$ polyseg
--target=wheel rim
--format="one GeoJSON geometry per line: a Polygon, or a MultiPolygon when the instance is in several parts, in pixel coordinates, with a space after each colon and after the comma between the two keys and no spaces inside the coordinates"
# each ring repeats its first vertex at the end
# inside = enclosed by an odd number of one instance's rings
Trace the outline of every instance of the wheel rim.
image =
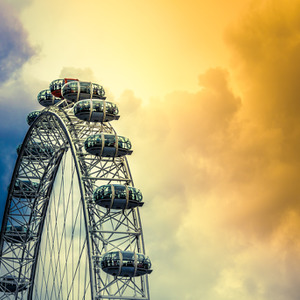
{"type": "Polygon", "coordinates": [[[84,140],[92,134],[103,133],[116,134],[111,124],[89,123],[77,119],[72,112],[72,104],[62,110],[58,104],[43,110],[31,126],[22,145],[12,178],[6,205],[1,232],[0,250],[1,276],[14,275],[18,283],[15,293],[8,292],[0,286],[0,299],[102,299],[149,299],[148,275],[133,278],[112,277],[101,270],[99,262],[101,256],[106,252],[115,250],[145,252],[139,212],[138,208],[123,210],[111,210],[100,207],[93,202],[93,190],[99,185],[116,183],[134,186],[126,157],[102,158],[87,154],[84,149],[84,140]],[[34,234],[35,238],[19,244],[5,242],[7,224],[26,224],[34,234]],[[39,183],[39,188],[34,201],[25,197],[14,197],[14,183],[22,178],[39,183]],[[24,149],[34,142],[51,146],[55,151],[46,160],[42,153],[26,153],[24,149]],[[72,216],[68,215],[66,208],[71,206],[72,216]],[[23,280],[28,287],[21,291],[23,280]],[[62,222],[62,227],[58,226],[62,222]]]}

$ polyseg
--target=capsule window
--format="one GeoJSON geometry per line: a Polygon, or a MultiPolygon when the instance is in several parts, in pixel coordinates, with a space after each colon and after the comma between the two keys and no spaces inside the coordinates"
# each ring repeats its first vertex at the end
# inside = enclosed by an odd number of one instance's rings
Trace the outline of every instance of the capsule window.
{"type": "Polygon", "coordinates": [[[119,111],[117,106],[118,105],[112,104],[112,114],[117,115],[118,115],[119,111]]]}
{"type": "Polygon", "coordinates": [[[112,103],[108,102],[106,102],[106,112],[108,113],[112,113],[112,103]]]}
{"type": "Polygon", "coordinates": [[[85,93],[90,94],[90,83],[88,82],[81,82],[80,85],[80,91],[81,93],[85,93]]]}
{"type": "Polygon", "coordinates": [[[98,95],[103,97],[104,95],[104,90],[102,86],[98,84],[94,84],[94,83],[92,84],[93,88],[93,93],[94,95],[98,95]]]}
{"type": "Polygon", "coordinates": [[[93,100],[93,111],[96,112],[103,112],[104,108],[104,106],[103,102],[93,100]]]}
{"type": "Polygon", "coordinates": [[[128,187],[129,199],[129,200],[142,201],[142,195],[140,191],[139,190],[132,187],[128,187]]]}
{"type": "Polygon", "coordinates": [[[125,149],[129,149],[127,150],[131,149],[131,144],[128,138],[127,138],[120,136],[118,138],[118,145],[119,147],[125,149]]]}
{"type": "Polygon", "coordinates": [[[77,92],[78,90],[78,86],[77,82],[69,82],[67,88],[68,86],[68,90],[65,92],[77,92]]]}
{"type": "Polygon", "coordinates": [[[107,135],[105,135],[105,146],[110,147],[114,147],[115,143],[115,136],[107,135]]]}
{"type": "Polygon", "coordinates": [[[128,187],[129,200],[135,200],[135,196],[134,189],[132,187],[128,187]]]}
{"type": "Polygon", "coordinates": [[[109,196],[110,199],[112,194],[111,186],[105,186],[104,189],[104,197],[107,198],[106,196],[109,196]]]}
{"type": "Polygon", "coordinates": [[[115,198],[118,199],[126,199],[126,190],[124,186],[115,186],[115,198]]]}
{"type": "Polygon", "coordinates": [[[28,229],[26,226],[17,226],[7,225],[6,229],[8,233],[9,232],[17,232],[21,234],[22,233],[27,233],[28,229]]]}
{"type": "Polygon", "coordinates": [[[41,91],[38,95],[38,99],[43,100],[48,100],[53,98],[53,96],[49,90],[45,90],[41,91]]]}
{"type": "Polygon", "coordinates": [[[144,259],[145,261],[144,255],[138,254],[137,255],[137,267],[140,268],[144,268],[144,259]]]}
{"type": "Polygon", "coordinates": [[[146,269],[150,269],[151,267],[151,263],[149,258],[147,258],[149,257],[145,258],[144,263],[144,268],[146,269]]]}
{"type": "Polygon", "coordinates": [[[34,112],[29,113],[27,117],[27,121],[28,125],[31,125],[34,121],[40,114],[42,112],[38,111],[34,111],[34,112]]]}
{"type": "Polygon", "coordinates": [[[56,90],[61,89],[62,85],[64,84],[64,80],[62,79],[56,79],[58,80],[54,80],[51,84],[50,86],[51,90],[56,90]]]}
{"type": "Polygon", "coordinates": [[[120,264],[120,259],[119,252],[112,252],[112,266],[119,266],[120,264]]]}
{"type": "Polygon", "coordinates": [[[134,264],[135,258],[133,253],[128,253],[124,252],[122,253],[123,255],[123,266],[134,266],[134,264]]]}
{"type": "Polygon", "coordinates": [[[112,103],[108,102],[106,102],[106,111],[108,114],[117,115],[118,113],[118,109],[116,105],[112,103]]]}
{"type": "Polygon", "coordinates": [[[112,258],[112,253],[109,253],[105,255],[105,259],[108,260],[112,258]]]}
{"type": "Polygon", "coordinates": [[[102,187],[98,189],[96,194],[97,198],[104,199],[105,192],[105,188],[102,187]]]}
{"type": "Polygon", "coordinates": [[[96,144],[102,144],[102,141],[100,136],[97,136],[95,140],[96,144]]]}
{"type": "Polygon", "coordinates": [[[89,112],[90,110],[90,105],[89,100],[82,100],[84,101],[80,102],[80,104],[75,106],[75,114],[79,112],[89,112]]]}

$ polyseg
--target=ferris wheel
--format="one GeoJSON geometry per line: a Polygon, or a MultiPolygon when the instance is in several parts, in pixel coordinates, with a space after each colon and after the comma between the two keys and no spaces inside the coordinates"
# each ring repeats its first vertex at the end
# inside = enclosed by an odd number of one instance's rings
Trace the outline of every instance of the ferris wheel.
{"type": "Polygon", "coordinates": [[[145,250],[139,208],[143,206],[143,198],[141,192],[134,185],[126,156],[132,154],[132,145],[128,138],[117,134],[110,122],[119,119],[119,111],[116,104],[106,101],[105,92],[101,85],[69,78],[53,80],[49,88],[38,93],[38,102],[46,108],[32,112],[27,116],[27,121],[30,126],[22,144],[17,147],[18,155],[8,192],[0,236],[0,299],[125,299],[150,300],[148,276],[152,271],[150,259],[145,255],[145,250]]]}

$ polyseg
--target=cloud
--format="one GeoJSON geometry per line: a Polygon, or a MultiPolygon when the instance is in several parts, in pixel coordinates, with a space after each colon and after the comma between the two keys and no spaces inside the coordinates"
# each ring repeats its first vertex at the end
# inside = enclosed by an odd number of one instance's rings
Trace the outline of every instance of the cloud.
{"type": "MultiPolygon", "coordinates": [[[[193,93],[186,91],[174,91],[161,99],[154,98],[146,104],[130,90],[126,90],[117,101],[120,111],[121,119],[112,123],[118,133],[131,139],[134,151],[129,161],[135,184],[143,192],[145,204],[141,210],[147,252],[152,260],[154,272],[150,275],[151,298],[156,299],[204,299],[208,300],[255,299],[296,300],[299,296],[300,242],[299,237],[300,205],[298,188],[300,159],[299,95],[300,39],[300,4],[295,0],[285,2],[275,0],[271,1],[253,1],[247,12],[226,31],[226,42],[232,53],[232,65],[231,69],[211,68],[199,76],[199,90],[193,93]]],[[[83,80],[98,82],[91,69],[64,67],[59,77],[78,77],[83,80]]],[[[13,96],[23,99],[21,106],[32,105],[26,91],[24,82],[20,82],[19,88],[7,85],[6,93],[12,93],[4,99],[8,102],[13,96]]],[[[8,124],[21,119],[18,111],[12,110],[8,124]]]]}
{"type": "Polygon", "coordinates": [[[146,246],[153,261],[154,272],[150,276],[152,295],[155,299],[262,299],[297,299],[299,291],[300,242],[299,238],[300,212],[298,184],[300,163],[299,88],[298,80],[300,69],[299,34],[300,5],[297,0],[286,3],[279,1],[255,1],[235,25],[231,26],[226,33],[226,41],[232,52],[232,69],[213,68],[199,76],[199,92],[174,91],[162,99],[153,99],[147,104],[143,104],[132,92],[126,91],[118,100],[121,116],[116,130],[132,139],[134,152],[129,159],[136,185],[144,192],[145,205],[141,211],[145,230],[146,246]],[[232,89],[238,87],[239,95],[232,89]]]}
{"type": "MultiPolygon", "coordinates": [[[[88,67],[84,68],[68,67],[63,67],[58,78],[75,78],[81,80],[79,81],[84,81],[96,83],[101,85],[104,86],[104,82],[102,78],[97,78],[94,73],[92,69],[88,67]]],[[[107,98],[108,101],[112,101],[114,100],[114,96],[112,93],[109,88],[105,87],[105,94],[107,98]]]]}
{"type": "Polygon", "coordinates": [[[76,78],[82,81],[88,81],[97,82],[97,80],[93,72],[90,68],[83,68],[67,67],[63,67],[63,68],[60,73],[59,78],[76,78]]]}
{"type": "MultiPolygon", "coordinates": [[[[2,184],[1,189],[1,203],[4,203],[8,186],[16,159],[16,146],[21,143],[28,128],[26,122],[26,117],[28,113],[38,107],[36,99],[31,96],[37,92],[36,87],[41,86],[41,82],[37,80],[33,83],[30,75],[22,73],[22,67],[37,53],[35,48],[31,46],[28,40],[28,36],[19,19],[16,11],[27,5],[30,1],[24,1],[19,5],[17,10],[12,7],[17,3],[7,3],[3,1],[0,4],[0,16],[1,20],[0,33],[0,92],[1,96],[0,105],[0,134],[1,138],[0,147],[0,162],[1,180],[2,184]]],[[[0,210],[1,219],[4,209],[4,204],[0,210]]]]}
{"type": "MultiPolygon", "coordinates": [[[[10,181],[17,156],[16,151],[16,147],[21,144],[29,127],[26,121],[27,115],[32,111],[37,110],[41,110],[42,108],[38,103],[36,96],[39,91],[47,87],[44,82],[42,82],[36,79],[32,82],[32,78],[29,76],[23,78],[19,71],[19,77],[7,81],[0,86],[0,93],[1,97],[0,104],[0,163],[1,183],[2,181],[1,190],[0,203],[4,203],[9,182],[10,181]]],[[[1,219],[4,208],[4,204],[0,207],[0,213],[1,219]]]]}
{"type": "Polygon", "coordinates": [[[300,57],[299,52],[300,42],[298,37],[300,32],[299,18],[300,14],[300,5],[296,0],[285,4],[279,1],[265,1],[258,7],[254,5],[245,18],[227,32],[227,40],[234,53],[233,60],[237,68],[240,86],[244,89],[244,118],[248,119],[247,129],[243,130],[241,138],[245,141],[239,146],[239,150],[247,153],[247,160],[253,163],[252,170],[256,169],[255,176],[249,183],[248,187],[252,186],[252,191],[245,191],[248,198],[252,194],[253,200],[245,205],[240,218],[252,215],[257,225],[252,224],[253,233],[265,232],[269,235],[281,225],[286,215],[291,211],[299,212],[299,198],[297,188],[299,163],[300,129],[298,120],[300,111],[299,98],[299,86],[297,80],[300,74],[300,57]]]}
{"type": "Polygon", "coordinates": [[[24,9],[26,7],[30,5],[33,1],[34,0],[24,0],[21,2],[17,0],[2,0],[5,2],[15,9],[16,11],[20,11],[24,9]]]}
{"type": "Polygon", "coordinates": [[[141,211],[146,230],[145,234],[146,244],[153,262],[154,273],[151,277],[154,281],[154,290],[151,295],[156,299],[193,299],[201,297],[212,300],[215,295],[210,292],[217,283],[220,269],[228,264],[222,254],[225,249],[219,248],[219,237],[207,234],[206,230],[212,231],[210,218],[215,214],[209,210],[215,205],[214,190],[220,183],[227,172],[220,163],[220,151],[229,151],[233,138],[231,132],[241,107],[241,99],[234,94],[230,86],[230,79],[227,71],[220,68],[213,68],[199,76],[200,89],[196,94],[182,91],[176,91],[168,95],[163,99],[152,99],[148,104],[144,104],[130,91],[125,91],[118,100],[121,117],[119,121],[114,125],[118,133],[128,136],[133,144],[134,153],[129,159],[136,186],[144,192],[145,204],[141,211]],[[200,281],[206,288],[198,285],[200,281]],[[170,290],[177,290],[173,294],[170,290]]]}
{"type": "Polygon", "coordinates": [[[27,34],[15,13],[11,7],[3,2],[0,2],[0,16],[1,20],[0,33],[0,38],[1,42],[0,49],[0,82],[3,82],[7,80],[27,62],[36,52],[33,47],[29,44],[27,34]]]}

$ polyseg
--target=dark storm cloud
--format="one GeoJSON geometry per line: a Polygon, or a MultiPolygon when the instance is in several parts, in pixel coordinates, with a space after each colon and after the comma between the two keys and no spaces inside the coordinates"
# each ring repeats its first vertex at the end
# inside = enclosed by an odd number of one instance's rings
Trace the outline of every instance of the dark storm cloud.
{"type": "Polygon", "coordinates": [[[38,108],[36,97],[32,91],[35,87],[30,87],[29,84],[19,77],[17,80],[10,80],[0,86],[0,93],[1,97],[0,102],[0,180],[1,184],[0,189],[0,219],[1,221],[4,207],[1,203],[5,203],[6,199],[7,187],[9,184],[14,166],[17,157],[16,148],[23,140],[28,129],[28,126],[26,122],[26,117],[28,113],[38,108]]]}
{"type": "Polygon", "coordinates": [[[1,83],[9,79],[16,71],[22,67],[24,63],[30,59],[35,53],[35,51],[29,43],[27,38],[27,34],[18,18],[11,7],[3,2],[0,2],[0,17],[1,21],[0,26],[0,83],[1,83]]]}
{"type": "MultiPolygon", "coordinates": [[[[20,71],[22,67],[35,53],[34,48],[29,44],[26,32],[18,18],[16,11],[13,7],[20,9],[29,3],[29,1],[24,1],[19,5],[14,1],[9,5],[1,0],[0,5],[0,17],[1,21],[0,26],[0,92],[1,96],[0,101],[0,178],[1,185],[0,190],[0,203],[5,203],[7,190],[17,156],[16,151],[16,146],[21,143],[28,128],[26,121],[26,115],[32,110],[34,110],[35,100],[31,93],[33,89],[28,83],[23,80],[20,71]]],[[[0,215],[2,220],[4,205],[0,205],[0,215]]]]}

